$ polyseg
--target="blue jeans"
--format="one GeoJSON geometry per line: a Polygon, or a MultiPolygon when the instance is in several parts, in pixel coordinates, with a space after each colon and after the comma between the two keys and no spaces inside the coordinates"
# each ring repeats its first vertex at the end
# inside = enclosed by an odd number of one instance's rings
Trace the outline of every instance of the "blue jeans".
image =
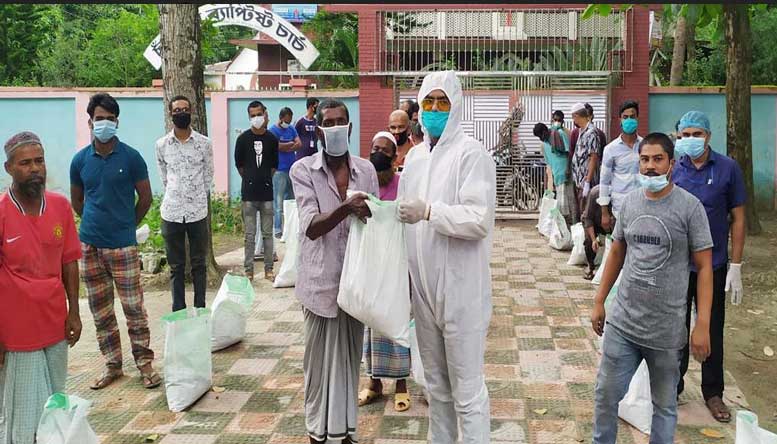
{"type": "Polygon", "coordinates": [[[283,201],[293,199],[295,198],[290,177],[288,172],[276,171],[273,176],[274,204],[274,233],[278,238],[282,232],[283,222],[283,201]]]}
{"type": "Polygon", "coordinates": [[[677,420],[677,385],[680,374],[680,360],[682,350],[656,350],[640,346],[627,339],[615,328],[608,324],[605,329],[603,351],[595,388],[595,401],[593,439],[593,444],[614,444],[616,440],[618,420],[618,405],[627,392],[632,378],[642,360],[646,361],[649,372],[653,411],[650,440],[650,444],[673,444],[677,420]]]}

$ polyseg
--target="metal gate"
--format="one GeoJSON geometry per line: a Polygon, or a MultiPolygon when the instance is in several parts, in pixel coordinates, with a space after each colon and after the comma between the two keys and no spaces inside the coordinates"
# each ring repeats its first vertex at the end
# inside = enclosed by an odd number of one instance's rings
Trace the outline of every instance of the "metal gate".
{"type": "MultiPolygon", "coordinates": [[[[465,133],[482,142],[496,162],[497,182],[497,211],[501,213],[532,213],[537,211],[545,188],[545,164],[541,143],[533,134],[533,127],[537,122],[550,123],[552,111],[559,109],[565,113],[565,125],[571,130],[573,125],[569,111],[572,105],[577,102],[589,103],[594,109],[594,124],[608,134],[610,72],[523,72],[509,73],[487,72],[459,72],[464,92],[463,128],[465,133]]],[[[394,79],[395,97],[397,104],[404,99],[416,99],[423,75],[396,75],[394,79]]]]}

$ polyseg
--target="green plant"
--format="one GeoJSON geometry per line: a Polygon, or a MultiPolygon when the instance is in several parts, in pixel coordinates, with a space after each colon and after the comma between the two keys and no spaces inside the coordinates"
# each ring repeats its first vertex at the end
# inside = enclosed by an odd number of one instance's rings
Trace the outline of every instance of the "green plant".
{"type": "MultiPolygon", "coordinates": [[[[335,71],[356,71],[358,67],[358,15],[351,13],[330,13],[320,9],[313,18],[303,25],[302,29],[310,38],[312,42],[320,52],[319,56],[310,68],[312,70],[335,71]]],[[[341,76],[333,76],[332,81],[335,87],[342,88],[358,88],[358,78],[354,75],[343,75],[341,76]]]]}

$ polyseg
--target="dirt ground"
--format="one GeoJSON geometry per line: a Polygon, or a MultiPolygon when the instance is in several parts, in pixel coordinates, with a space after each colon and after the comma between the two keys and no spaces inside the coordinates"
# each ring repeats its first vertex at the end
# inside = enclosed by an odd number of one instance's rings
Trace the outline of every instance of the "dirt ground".
{"type": "Polygon", "coordinates": [[[761,235],[748,237],[744,254],[743,281],[745,291],[742,304],[738,306],[727,305],[725,339],[725,366],[735,377],[737,384],[744,394],[752,409],[759,417],[759,424],[770,431],[777,432],[777,356],[768,357],[764,352],[766,345],[777,352],[777,213],[760,214],[763,231],[761,235]]]}

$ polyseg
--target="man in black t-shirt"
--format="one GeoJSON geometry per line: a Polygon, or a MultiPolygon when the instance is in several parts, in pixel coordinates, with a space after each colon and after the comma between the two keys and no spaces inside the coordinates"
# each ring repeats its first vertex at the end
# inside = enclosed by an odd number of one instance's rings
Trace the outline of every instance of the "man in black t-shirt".
{"type": "Polygon", "coordinates": [[[273,266],[273,195],[272,178],[278,166],[278,139],[267,129],[268,119],[266,107],[260,101],[252,101],[248,106],[248,115],[252,126],[238,137],[235,146],[235,164],[242,178],[241,192],[242,206],[242,216],[244,224],[245,238],[244,269],[247,277],[253,281],[254,264],[253,260],[256,238],[257,220],[257,212],[259,212],[264,254],[265,279],[274,281],[273,266]]]}

